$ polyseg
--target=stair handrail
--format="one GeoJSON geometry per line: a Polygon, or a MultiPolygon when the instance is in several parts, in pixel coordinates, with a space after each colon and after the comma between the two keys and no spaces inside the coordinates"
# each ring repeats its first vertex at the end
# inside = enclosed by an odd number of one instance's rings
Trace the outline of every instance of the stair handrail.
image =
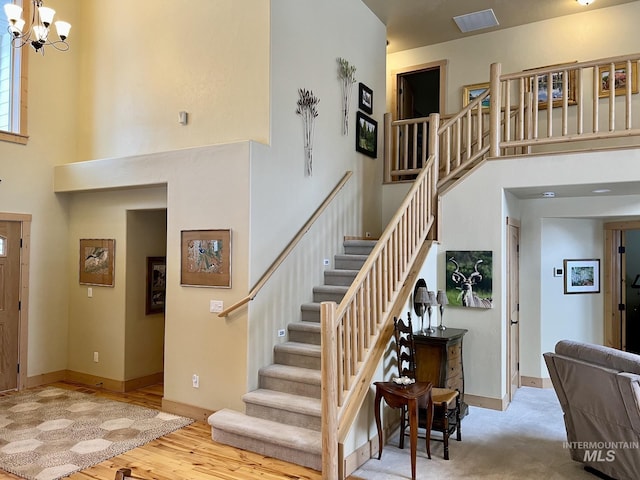
{"type": "Polygon", "coordinates": [[[261,289],[267,282],[302,239],[346,184],[353,174],[353,171],[347,171],[341,179],[320,205],[283,250],[249,292],[246,296],[218,314],[218,317],[225,317],[237,309],[251,301],[255,298],[261,289]]]}
{"type": "Polygon", "coordinates": [[[322,391],[323,421],[322,435],[323,447],[323,477],[331,479],[338,477],[336,461],[338,442],[344,439],[367,393],[374,373],[370,367],[374,355],[382,355],[379,341],[384,332],[386,344],[390,337],[391,313],[412,267],[432,229],[436,225],[437,199],[435,195],[438,178],[438,170],[436,162],[438,146],[436,140],[439,123],[439,114],[433,114],[430,118],[429,142],[432,152],[397,212],[391,220],[338,306],[330,302],[325,302],[321,305],[322,391]]]}

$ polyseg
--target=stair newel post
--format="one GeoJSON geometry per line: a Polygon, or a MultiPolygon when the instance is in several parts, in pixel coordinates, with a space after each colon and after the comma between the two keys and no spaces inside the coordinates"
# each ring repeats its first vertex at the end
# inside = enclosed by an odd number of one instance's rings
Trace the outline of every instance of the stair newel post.
{"type": "Polygon", "coordinates": [[[335,302],[321,302],[321,394],[322,416],[322,466],[323,480],[338,480],[338,462],[338,411],[337,376],[338,372],[337,353],[336,312],[337,306],[335,302]]]}
{"type": "Polygon", "coordinates": [[[490,70],[490,143],[489,156],[492,157],[499,157],[500,131],[501,92],[500,78],[501,74],[501,63],[492,63],[490,70]]]}

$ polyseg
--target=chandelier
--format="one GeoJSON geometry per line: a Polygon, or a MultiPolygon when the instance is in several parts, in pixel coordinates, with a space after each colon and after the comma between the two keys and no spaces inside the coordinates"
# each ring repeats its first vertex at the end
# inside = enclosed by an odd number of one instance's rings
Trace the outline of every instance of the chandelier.
{"type": "Polygon", "coordinates": [[[44,55],[44,46],[51,46],[58,50],[63,51],[68,50],[69,46],[66,41],[71,27],[70,23],[62,21],[56,21],[55,26],[59,40],[53,40],[49,39],[50,29],[55,14],[55,10],[44,6],[42,0],[29,0],[33,4],[31,8],[31,22],[28,26],[22,16],[23,10],[21,6],[13,3],[5,4],[4,8],[7,18],[8,24],[8,30],[12,36],[12,46],[20,48],[29,43],[37,52],[41,51],[44,55]]]}

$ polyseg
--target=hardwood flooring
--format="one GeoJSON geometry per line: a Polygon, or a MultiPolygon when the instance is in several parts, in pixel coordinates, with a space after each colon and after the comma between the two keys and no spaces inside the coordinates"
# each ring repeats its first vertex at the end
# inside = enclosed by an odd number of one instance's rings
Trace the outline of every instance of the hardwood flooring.
{"type": "MultiPolygon", "coordinates": [[[[321,480],[322,476],[320,472],[279,460],[216,443],[211,438],[211,429],[207,423],[199,421],[179,430],[70,476],[69,480],[114,480],[116,471],[121,468],[131,468],[133,478],[148,480],[209,480],[213,479],[236,480],[275,480],[279,479],[296,480],[321,480]]],[[[56,383],[51,386],[70,389],[111,399],[151,408],[160,409],[163,392],[162,385],[157,385],[122,394],[66,383],[56,383]]],[[[0,479],[16,479],[20,478],[0,470],[0,479]]]]}

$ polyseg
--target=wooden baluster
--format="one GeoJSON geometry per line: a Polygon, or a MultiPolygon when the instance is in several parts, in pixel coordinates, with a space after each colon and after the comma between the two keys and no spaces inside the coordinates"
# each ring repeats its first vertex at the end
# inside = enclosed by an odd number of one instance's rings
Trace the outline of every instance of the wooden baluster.
{"type": "Polygon", "coordinates": [[[562,85],[563,89],[562,100],[562,136],[566,136],[568,131],[568,106],[569,94],[570,72],[566,70],[563,73],[563,81],[562,85]]]}
{"type": "MultiPolygon", "coordinates": [[[[615,64],[613,62],[609,66],[610,70],[609,83],[609,131],[611,132],[615,131],[615,74],[615,64]]],[[[630,75],[627,82],[630,83],[630,75]]]]}
{"type": "Polygon", "coordinates": [[[593,79],[592,83],[593,87],[592,114],[592,123],[593,121],[592,129],[593,133],[597,133],[599,130],[599,96],[598,96],[600,81],[599,74],[599,70],[598,66],[593,66],[593,79]]]}
{"type": "MultiPolygon", "coordinates": [[[[626,65],[627,79],[626,83],[625,96],[625,126],[626,130],[630,130],[632,127],[632,121],[631,98],[633,81],[633,77],[632,64],[630,60],[627,60],[626,65]]],[[[637,60],[634,65],[638,66],[637,65],[637,60]]]]}
{"type": "Polygon", "coordinates": [[[576,119],[577,123],[576,130],[577,128],[577,134],[579,135],[583,133],[584,125],[584,109],[583,100],[584,94],[583,79],[584,69],[580,68],[577,72],[576,79],[577,86],[576,84],[577,91],[576,95],[577,107],[577,115],[576,119]]]}
{"type": "MultiPolygon", "coordinates": [[[[553,72],[549,72],[547,75],[547,138],[552,138],[553,134],[553,121],[552,117],[553,109],[553,72]]],[[[566,83],[566,79],[564,79],[562,83],[566,83]]]]}

